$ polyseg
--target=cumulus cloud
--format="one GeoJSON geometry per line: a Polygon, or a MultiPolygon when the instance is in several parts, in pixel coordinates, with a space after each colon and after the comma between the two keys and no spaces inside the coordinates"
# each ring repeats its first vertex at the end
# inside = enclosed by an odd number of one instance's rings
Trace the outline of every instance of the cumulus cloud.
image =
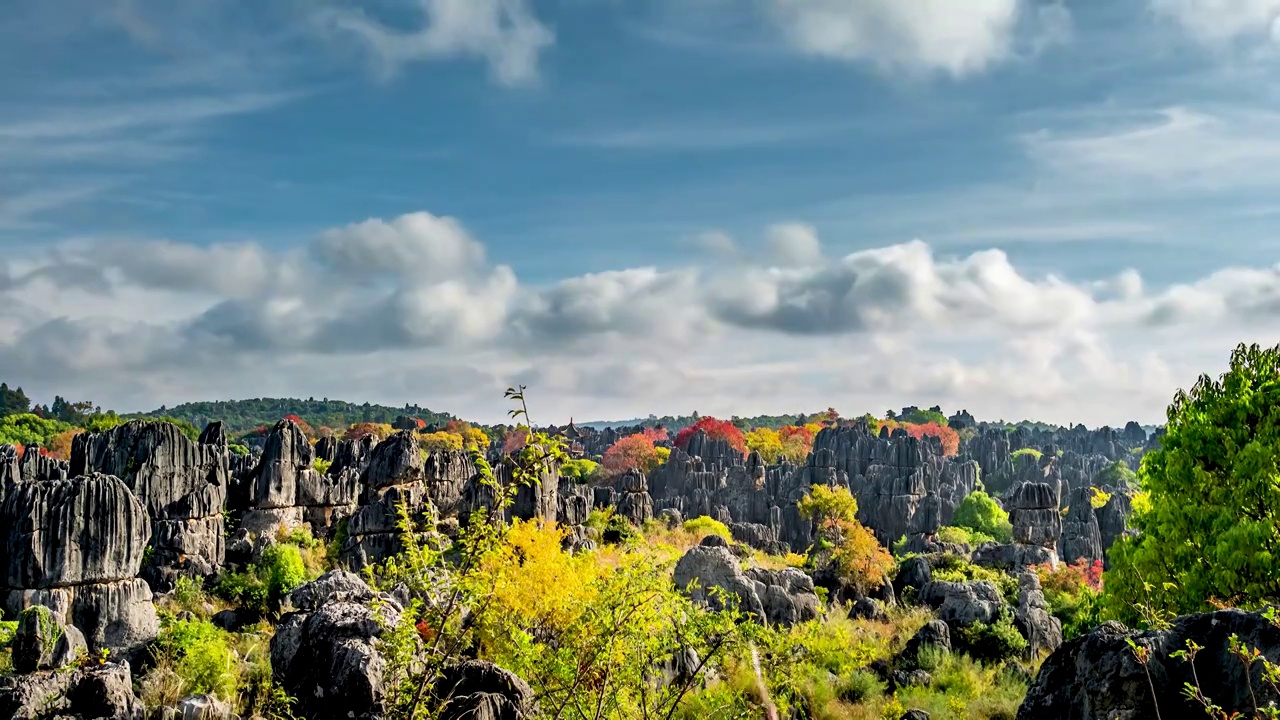
{"type": "Polygon", "coordinates": [[[771,226],[765,232],[773,257],[778,264],[785,266],[803,266],[816,264],[822,260],[821,245],[814,227],[803,223],[784,223],[771,226]]]}
{"type": "Polygon", "coordinates": [[[486,60],[496,81],[508,85],[526,84],[537,79],[540,53],[554,43],[554,33],[536,18],[530,0],[417,0],[416,5],[421,23],[419,28],[407,31],[390,27],[359,10],[327,9],[318,16],[323,24],[337,32],[359,38],[378,61],[382,74],[394,74],[404,64],[422,60],[455,57],[478,57],[486,60]]]}
{"type": "MultiPolygon", "coordinates": [[[[792,44],[811,55],[840,60],[869,61],[885,67],[944,72],[957,76],[978,72],[1012,55],[1016,33],[1029,5],[1025,0],[916,0],[908,3],[897,0],[765,0],[768,12],[792,44]]],[[[1060,39],[1070,15],[1058,4],[1050,14],[1033,13],[1030,20],[1050,23],[1047,28],[1034,28],[1037,42],[1060,39]]]]}
{"type": "Polygon", "coordinates": [[[765,228],[772,252],[737,263],[601,271],[538,286],[521,284],[512,268],[491,263],[481,242],[456,218],[415,213],[391,219],[372,219],[320,233],[309,246],[281,252],[250,243],[197,246],[174,241],[78,241],[0,264],[0,362],[7,380],[134,410],[198,397],[295,393],[398,403],[417,392],[451,400],[454,412],[496,421],[503,383],[524,382],[546,394],[544,411],[559,418],[691,411],[710,413],[790,412],[844,401],[864,411],[915,403],[966,407],[983,416],[1115,423],[1134,417],[1155,421],[1176,386],[1217,365],[1237,340],[1266,340],[1280,330],[1280,268],[1225,268],[1189,282],[1153,287],[1133,268],[1083,282],[1026,273],[997,249],[956,257],[938,256],[926,242],[914,241],[820,261],[821,247],[814,229],[798,224],[765,228]]]}

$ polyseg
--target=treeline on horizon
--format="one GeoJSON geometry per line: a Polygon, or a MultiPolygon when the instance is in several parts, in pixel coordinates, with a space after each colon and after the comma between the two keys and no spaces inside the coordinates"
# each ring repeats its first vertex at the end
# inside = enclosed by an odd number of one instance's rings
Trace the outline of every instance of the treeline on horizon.
{"type": "MultiPolygon", "coordinates": [[[[69,457],[70,439],[78,431],[101,432],[133,418],[171,421],[194,439],[208,422],[221,421],[232,440],[260,434],[284,418],[299,420],[314,429],[328,429],[340,436],[351,427],[386,427],[397,422],[428,429],[458,426],[461,420],[452,414],[439,412],[413,404],[397,407],[368,403],[358,404],[326,398],[259,398],[240,400],[187,402],[173,407],[161,407],[149,412],[120,414],[87,401],[70,401],[58,395],[47,405],[37,404],[19,388],[0,381],[0,442],[18,446],[38,444],[57,457],[69,457]]],[[[1061,426],[1040,422],[977,422],[963,410],[949,419],[938,405],[927,409],[910,406],[898,411],[889,410],[880,417],[869,414],[844,418],[833,407],[817,412],[728,418],[727,423],[743,432],[764,429],[777,431],[784,428],[864,418],[874,426],[885,419],[915,425],[953,426],[971,431],[976,427],[1022,427],[1032,430],[1054,430],[1061,426]]],[[[639,418],[624,421],[576,423],[578,427],[597,429],[630,427],[661,428],[674,434],[709,417],[695,412],[688,415],[639,418]]],[[[506,426],[473,424],[486,429],[491,439],[500,439],[506,426]]]]}

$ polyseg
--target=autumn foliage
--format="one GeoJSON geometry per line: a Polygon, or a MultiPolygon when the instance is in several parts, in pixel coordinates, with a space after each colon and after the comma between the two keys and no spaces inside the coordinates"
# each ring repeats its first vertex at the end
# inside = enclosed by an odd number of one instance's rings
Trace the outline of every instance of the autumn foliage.
{"type": "Polygon", "coordinates": [[[745,454],[747,450],[746,442],[742,431],[728,421],[708,416],[701,418],[695,423],[680,430],[674,440],[674,444],[683,450],[687,450],[689,442],[693,435],[700,430],[706,433],[710,438],[725,440],[739,453],[745,454]]]}
{"type": "Polygon", "coordinates": [[[315,432],[311,425],[304,420],[299,416],[295,414],[286,415],[284,419],[292,422],[299,426],[305,437],[310,438],[315,437],[315,432]]]}
{"type": "Polygon", "coordinates": [[[529,429],[525,426],[519,426],[507,434],[503,439],[502,450],[504,454],[510,455],[522,449],[528,442],[529,429]]]}
{"type": "Polygon", "coordinates": [[[892,420],[879,420],[874,428],[878,433],[879,427],[887,427],[891,432],[898,428],[904,429],[913,437],[919,439],[927,435],[938,437],[942,444],[944,456],[953,456],[958,454],[960,442],[958,432],[948,426],[933,422],[916,424],[908,423],[902,423],[892,420]]]}
{"type": "Polygon", "coordinates": [[[70,460],[72,444],[74,437],[84,432],[84,430],[79,428],[65,431],[56,435],[51,439],[49,447],[45,453],[60,460],[70,460]]]}
{"type": "Polygon", "coordinates": [[[657,468],[661,461],[650,432],[645,432],[621,438],[608,448],[603,455],[602,464],[608,475],[618,475],[633,469],[637,469],[647,474],[657,468]]]}
{"type": "Polygon", "coordinates": [[[358,423],[350,426],[345,432],[343,438],[347,440],[358,440],[370,435],[380,441],[388,437],[393,433],[393,429],[389,424],[369,423],[358,423]]]}

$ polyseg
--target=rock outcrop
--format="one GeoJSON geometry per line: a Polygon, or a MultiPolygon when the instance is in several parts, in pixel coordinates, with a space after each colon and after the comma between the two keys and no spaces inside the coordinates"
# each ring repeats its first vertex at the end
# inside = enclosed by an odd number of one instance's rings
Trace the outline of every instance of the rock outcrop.
{"type": "Polygon", "coordinates": [[[1274,663],[1280,662],[1280,629],[1258,613],[1228,610],[1179,617],[1168,630],[1136,632],[1110,621],[1087,634],[1067,642],[1046,659],[1019,710],[1017,720],[1039,720],[1043,718],[1070,718],[1081,720],[1188,718],[1204,716],[1204,709],[1184,696],[1186,684],[1198,681],[1204,695],[1229,715],[1236,712],[1252,714],[1254,706],[1251,693],[1256,694],[1258,708],[1280,700],[1272,689],[1229,652],[1228,639],[1233,635],[1274,663]],[[1195,675],[1188,660],[1172,657],[1172,653],[1185,649],[1189,639],[1202,647],[1195,659],[1195,675]],[[1129,641],[1147,649],[1149,658],[1146,670],[1137,660],[1129,641]]]}
{"type": "Polygon", "coordinates": [[[120,478],[145,506],[151,520],[150,555],[142,574],[157,592],[170,590],[179,575],[202,577],[213,575],[223,563],[225,550],[223,513],[229,481],[228,450],[221,423],[211,423],[197,441],[187,438],[177,426],[166,422],[134,420],[99,434],[80,434],[72,442],[71,476],[101,473],[120,478]]]}
{"type": "Polygon", "coordinates": [[[66,480],[20,483],[7,491],[0,509],[0,525],[5,537],[0,552],[5,609],[15,615],[36,604],[50,608],[62,624],[72,624],[82,632],[90,650],[131,651],[157,635],[158,624],[150,588],[139,576],[152,526],[146,508],[121,479],[98,474],[66,480]]]}
{"type": "Polygon", "coordinates": [[[1068,508],[1066,514],[1062,519],[1062,527],[1058,553],[1060,560],[1069,564],[1073,564],[1081,560],[1089,562],[1103,559],[1104,548],[1097,518],[1092,502],[1093,490],[1087,486],[1072,490],[1067,499],[1068,508]]]}
{"type": "Polygon", "coordinates": [[[360,477],[355,471],[346,468],[321,474],[314,466],[315,452],[299,425],[290,420],[281,420],[269,432],[256,467],[238,483],[243,493],[236,504],[242,503],[245,511],[240,523],[242,529],[260,536],[307,525],[314,537],[327,538],[336,524],[354,513],[360,489],[360,477]]]}
{"type": "Polygon", "coordinates": [[[401,610],[394,599],[384,596],[377,611],[368,606],[374,594],[356,575],[339,571],[333,571],[295,590],[289,599],[298,610],[283,616],[269,645],[273,675],[285,690],[299,701],[298,712],[311,720],[372,720],[383,716],[385,662],[376,648],[384,626],[394,626],[401,610]]]}
{"type": "Polygon", "coordinates": [[[820,606],[811,577],[798,570],[792,569],[773,571],[754,568],[744,572],[723,538],[714,535],[704,538],[700,545],[689,549],[677,563],[674,573],[674,581],[678,589],[689,591],[693,600],[714,608],[723,607],[723,602],[711,588],[719,588],[728,596],[736,597],[737,609],[763,622],[790,625],[816,618],[820,606]]]}
{"type": "Polygon", "coordinates": [[[360,504],[349,520],[346,542],[342,550],[343,559],[357,569],[392,556],[401,551],[400,532],[398,525],[398,505],[403,504],[412,519],[419,522],[425,520],[422,514],[430,509],[425,481],[425,460],[413,432],[401,431],[376,445],[362,474],[360,504]]]}

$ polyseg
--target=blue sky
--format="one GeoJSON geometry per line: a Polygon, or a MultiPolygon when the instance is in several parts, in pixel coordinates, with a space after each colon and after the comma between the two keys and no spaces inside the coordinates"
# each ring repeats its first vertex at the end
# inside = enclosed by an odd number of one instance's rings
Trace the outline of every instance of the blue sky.
{"type": "Polygon", "coordinates": [[[8,264],[0,266],[0,364],[10,382],[135,409],[188,399],[293,394],[418,403],[488,420],[501,415],[501,387],[520,379],[543,391],[551,419],[675,412],[784,412],[831,404],[859,411],[937,402],[987,415],[1095,423],[1158,419],[1174,388],[1220,366],[1237,340],[1274,340],[1280,140],[1275,139],[1280,0],[1132,0],[1128,2],[813,0],[265,0],[261,2],[20,0],[0,23],[0,247],[8,264]]]}

